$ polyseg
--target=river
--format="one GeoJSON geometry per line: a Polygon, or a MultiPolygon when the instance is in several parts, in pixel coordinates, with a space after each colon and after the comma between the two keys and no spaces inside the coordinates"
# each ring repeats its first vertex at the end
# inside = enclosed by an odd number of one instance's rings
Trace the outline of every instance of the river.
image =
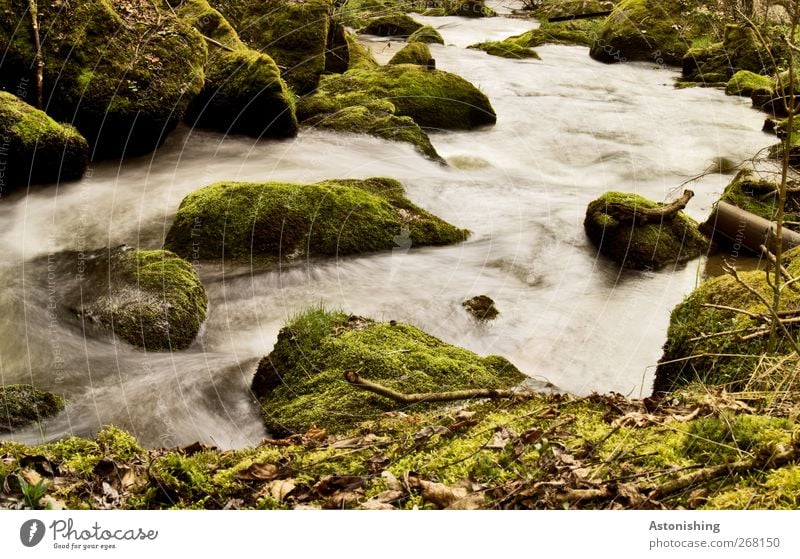
{"type": "MultiPolygon", "coordinates": [[[[0,206],[1,293],[0,380],[3,384],[27,382],[66,396],[68,408],[49,422],[5,436],[26,442],[49,440],[68,434],[91,435],[104,423],[128,429],[147,446],[175,446],[197,441],[232,449],[253,444],[267,436],[248,388],[257,361],[271,350],[281,324],[304,307],[318,303],[378,319],[409,322],[443,339],[482,354],[502,354],[527,373],[575,394],[615,391],[637,397],[648,395],[671,309],[704,276],[704,259],[657,272],[622,272],[587,243],[582,225],[586,204],[607,190],[632,191],[657,201],[674,197],[683,181],[705,170],[719,157],[743,161],[771,141],[760,131],[763,115],[749,108],[749,100],[724,96],[719,90],[673,88],[678,71],[641,62],[608,66],[591,60],[585,47],[550,46],[536,48],[543,60],[506,60],[463,48],[479,40],[500,39],[532,28],[532,21],[501,17],[485,20],[417,17],[439,29],[447,46],[431,45],[438,67],[464,76],[488,94],[498,115],[497,126],[472,132],[435,132],[431,140],[449,167],[426,160],[406,144],[308,129],[291,141],[259,141],[180,127],[154,155],[136,159],[95,164],[83,181],[8,196],[0,206]],[[56,285],[40,272],[42,259],[64,250],[81,250],[124,244],[146,248],[158,248],[183,196],[216,180],[238,180],[311,182],[331,178],[363,178],[383,175],[403,181],[411,201],[474,234],[461,245],[333,259],[318,259],[269,268],[202,266],[198,269],[209,293],[209,316],[197,341],[190,349],[172,354],[149,354],[112,339],[86,336],[73,320],[52,319],[46,307],[56,285]],[[490,324],[476,324],[460,306],[463,299],[480,294],[492,296],[502,314],[490,324]]],[[[702,221],[731,176],[712,173],[691,186],[697,194],[687,212],[702,221]]],[[[369,45],[384,59],[400,45],[372,38],[369,45]]]]}

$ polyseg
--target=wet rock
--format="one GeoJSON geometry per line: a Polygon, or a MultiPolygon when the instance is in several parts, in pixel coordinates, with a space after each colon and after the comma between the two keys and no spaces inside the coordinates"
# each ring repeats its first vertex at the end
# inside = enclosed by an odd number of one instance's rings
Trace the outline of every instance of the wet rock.
{"type": "Polygon", "coordinates": [[[414,42],[408,44],[401,49],[389,60],[388,64],[414,64],[423,66],[427,66],[428,62],[432,57],[429,47],[424,42],[414,42]]]}
{"type": "Polygon", "coordinates": [[[402,13],[392,13],[374,19],[365,27],[361,31],[362,33],[386,37],[399,37],[406,38],[424,26],[417,22],[407,15],[402,13]]]}
{"type": "Polygon", "coordinates": [[[489,297],[485,295],[479,295],[462,302],[462,306],[477,320],[480,321],[493,320],[501,313],[496,309],[494,301],[489,297]]]}
{"type": "Polygon", "coordinates": [[[775,85],[773,78],[745,70],[740,70],[733,75],[726,85],[726,94],[750,97],[754,95],[772,95],[775,85]]]}
{"type": "MultiPolygon", "coordinates": [[[[689,81],[706,82],[726,82],[738,72],[744,70],[759,74],[764,72],[770,66],[768,54],[765,49],[761,47],[753,30],[740,25],[727,24],[724,31],[723,41],[716,43],[704,48],[693,48],[687,52],[682,61],[682,72],[683,78],[689,81]]],[[[739,76],[739,81],[746,81],[749,75],[739,76]]]]}
{"type": "Polygon", "coordinates": [[[437,30],[430,26],[425,26],[418,29],[408,37],[407,42],[412,43],[440,44],[444,44],[443,38],[437,30]]]}
{"type": "Polygon", "coordinates": [[[30,385],[23,384],[0,386],[0,433],[12,431],[23,426],[39,422],[64,410],[64,400],[59,396],[50,392],[40,390],[30,385]]]}
{"type": "Polygon", "coordinates": [[[36,109],[10,93],[0,92],[0,131],[4,144],[0,153],[4,163],[2,179],[0,183],[10,189],[15,187],[38,183],[68,181],[80,179],[88,165],[88,144],[78,131],[71,126],[57,123],[45,113],[36,109]]]}

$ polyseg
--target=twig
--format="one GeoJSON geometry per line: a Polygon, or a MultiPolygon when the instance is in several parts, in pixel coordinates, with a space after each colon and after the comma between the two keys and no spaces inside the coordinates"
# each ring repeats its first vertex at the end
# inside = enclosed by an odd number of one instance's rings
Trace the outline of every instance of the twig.
{"type": "Polygon", "coordinates": [[[31,15],[32,27],[36,52],[35,57],[37,76],[37,108],[42,110],[43,104],[43,74],[44,62],[43,58],[39,31],[38,12],[37,0],[29,0],[29,8],[31,15]]]}
{"type": "Polygon", "coordinates": [[[719,310],[724,310],[733,312],[745,315],[751,318],[758,320],[764,320],[766,317],[762,314],[757,314],[746,310],[728,306],[713,304],[707,304],[705,303],[700,305],[701,307],[706,308],[711,308],[719,310]]]}

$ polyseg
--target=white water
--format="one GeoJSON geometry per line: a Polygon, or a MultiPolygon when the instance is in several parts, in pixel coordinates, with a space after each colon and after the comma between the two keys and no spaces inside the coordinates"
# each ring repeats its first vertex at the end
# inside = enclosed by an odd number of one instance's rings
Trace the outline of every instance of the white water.
{"type": "MultiPolygon", "coordinates": [[[[251,444],[266,436],[248,389],[257,360],[271,351],[281,324],[305,306],[320,303],[380,319],[410,322],[447,341],[483,354],[500,353],[534,377],[547,379],[569,392],[613,391],[647,396],[672,307],[699,281],[705,263],[699,260],[674,269],[645,273],[621,272],[586,242],[582,226],[586,204],[607,190],[633,191],[659,201],[675,195],[684,180],[705,170],[716,157],[745,160],[771,140],[759,131],[764,116],[750,109],[748,101],[705,89],[675,90],[676,71],[645,64],[604,65],[590,60],[586,48],[555,46],[538,47],[542,61],[510,61],[463,48],[479,40],[503,38],[532,28],[531,21],[504,19],[419,18],[440,29],[448,46],[432,45],[438,68],[458,73],[480,87],[491,99],[499,118],[496,126],[481,131],[435,133],[431,140],[450,168],[425,160],[410,147],[373,138],[305,130],[293,141],[275,142],[180,129],[152,157],[96,165],[84,181],[12,196],[0,203],[0,248],[3,252],[0,339],[1,383],[29,382],[65,395],[68,410],[43,425],[46,440],[66,434],[92,435],[100,425],[112,423],[129,429],[148,446],[173,446],[198,440],[229,448],[251,444]],[[474,233],[467,242],[455,246],[306,262],[268,269],[201,267],[200,272],[210,297],[210,313],[200,338],[189,350],[172,354],[146,354],[123,343],[86,336],[71,323],[50,323],[47,313],[48,284],[31,273],[34,259],[59,251],[126,244],[148,248],[158,247],[183,196],[216,180],[283,180],[299,182],[387,175],[403,181],[413,202],[474,233]],[[459,303],[478,293],[492,296],[502,314],[492,324],[475,325],[459,303]]],[[[688,211],[701,221],[731,177],[711,174],[692,186],[697,194],[688,211]]],[[[9,436],[32,443],[42,438],[38,426],[9,436]]],[[[384,58],[396,46],[372,45],[384,58]]]]}

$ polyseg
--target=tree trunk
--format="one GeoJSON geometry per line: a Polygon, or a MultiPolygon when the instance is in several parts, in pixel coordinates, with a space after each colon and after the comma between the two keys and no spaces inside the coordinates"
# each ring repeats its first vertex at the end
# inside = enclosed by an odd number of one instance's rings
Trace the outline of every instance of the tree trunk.
{"type": "Polygon", "coordinates": [[[29,8],[31,15],[32,27],[36,52],[35,62],[36,66],[37,98],[36,107],[41,110],[43,106],[43,73],[44,63],[41,46],[39,31],[38,12],[38,8],[36,0],[29,0],[29,8]]]}

